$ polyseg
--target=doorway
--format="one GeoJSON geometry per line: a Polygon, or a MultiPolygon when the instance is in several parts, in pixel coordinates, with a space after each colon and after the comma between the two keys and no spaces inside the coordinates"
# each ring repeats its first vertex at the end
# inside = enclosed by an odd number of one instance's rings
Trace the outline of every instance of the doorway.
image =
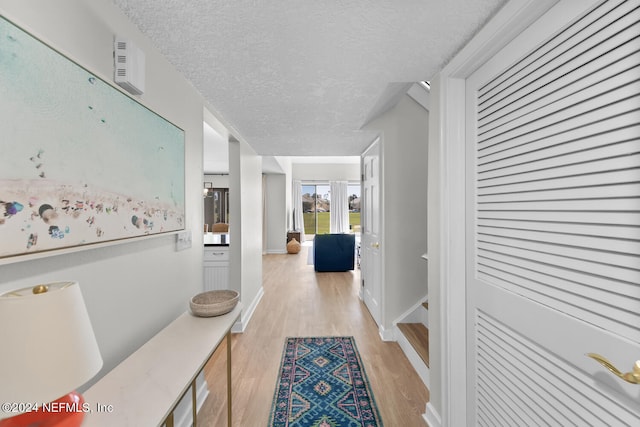
{"type": "MultiPolygon", "coordinates": [[[[229,213],[229,188],[212,188],[212,182],[205,181],[204,196],[204,214],[205,224],[211,226],[221,223],[228,223],[229,213]]],[[[213,231],[211,228],[206,231],[213,231]]]]}
{"type": "MultiPolygon", "coordinates": [[[[444,224],[441,251],[445,258],[442,285],[446,336],[443,354],[448,363],[443,369],[445,401],[443,419],[449,425],[636,425],[640,420],[637,385],[629,385],[586,356],[590,352],[604,353],[625,373],[640,356],[637,286],[621,291],[638,282],[637,239],[629,239],[637,230],[637,220],[628,215],[638,211],[637,193],[629,196],[634,180],[624,177],[640,169],[637,151],[629,146],[637,137],[638,85],[638,38],[626,31],[637,31],[639,1],[572,2],[562,0],[555,5],[532,5],[512,13],[510,24],[525,19],[521,33],[501,49],[453,62],[440,81],[440,97],[448,100],[442,123],[446,149],[441,166],[448,191],[442,201],[444,224]],[[621,136],[634,128],[636,138],[621,136]],[[624,66],[626,58],[635,63],[624,66]],[[457,132],[466,127],[466,136],[457,132]],[[497,87],[500,95],[490,95],[497,87]]],[[[483,46],[492,45],[498,35],[485,36],[483,46]]]]}
{"type": "Polygon", "coordinates": [[[363,177],[362,188],[363,209],[362,214],[361,247],[362,297],[373,318],[380,327],[382,319],[383,254],[381,225],[380,188],[381,175],[380,166],[380,140],[379,138],[362,154],[362,173],[363,177]]]}

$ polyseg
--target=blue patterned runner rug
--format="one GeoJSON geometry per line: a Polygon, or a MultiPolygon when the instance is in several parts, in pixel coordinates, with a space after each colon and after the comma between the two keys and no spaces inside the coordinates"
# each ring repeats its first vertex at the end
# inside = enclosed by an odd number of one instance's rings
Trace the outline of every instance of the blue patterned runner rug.
{"type": "Polygon", "coordinates": [[[358,352],[353,337],[315,337],[311,338],[287,338],[269,423],[269,427],[379,427],[383,425],[358,352]]]}

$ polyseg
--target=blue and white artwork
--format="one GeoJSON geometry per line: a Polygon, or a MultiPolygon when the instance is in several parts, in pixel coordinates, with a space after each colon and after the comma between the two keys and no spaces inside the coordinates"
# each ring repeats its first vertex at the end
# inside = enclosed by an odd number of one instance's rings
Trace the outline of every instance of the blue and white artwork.
{"type": "Polygon", "coordinates": [[[0,16],[0,258],[175,231],[184,229],[185,206],[184,187],[184,132],[179,128],[6,20],[0,16]]]}

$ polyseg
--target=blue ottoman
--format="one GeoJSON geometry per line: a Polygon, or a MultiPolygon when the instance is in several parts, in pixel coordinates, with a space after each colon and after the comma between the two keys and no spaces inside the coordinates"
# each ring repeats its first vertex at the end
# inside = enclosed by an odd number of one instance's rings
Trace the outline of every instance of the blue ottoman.
{"type": "Polygon", "coordinates": [[[314,255],[314,265],[315,271],[322,272],[334,272],[354,270],[355,250],[355,234],[321,234],[315,236],[313,245],[314,255]]]}

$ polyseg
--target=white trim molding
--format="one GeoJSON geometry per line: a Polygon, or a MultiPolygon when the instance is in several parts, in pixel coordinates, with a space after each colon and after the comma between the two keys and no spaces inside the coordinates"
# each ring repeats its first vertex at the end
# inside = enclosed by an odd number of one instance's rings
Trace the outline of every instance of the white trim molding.
{"type": "Polygon", "coordinates": [[[396,341],[422,381],[428,390],[430,387],[430,382],[429,367],[428,367],[402,332],[397,325],[394,328],[394,332],[396,337],[396,341]]]}
{"type": "Polygon", "coordinates": [[[464,115],[457,113],[456,109],[461,107],[464,112],[464,80],[450,77],[442,80],[440,104],[442,125],[441,130],[441,208],[441,274],[442,340],[442,411],[446,426],[466,426],[466,361],[465,318],[466,314],[465,275],[465,241],[464,228],[458,224],[464,224],[465,214],[464,208],[465,178],[464,162],[455,162],[456,157],[464,159],[464,115]]]}
{"type": "Polygon", "coordinates": [[[396,336],[393,328],[389,329],[386,329],[382,324],[380,325],[379,326],[379,337],[380,335],[382,341],[389,342],[397,341],[396,340],[396,336]]]}
{"type": "Polygon", "coordinates": [[[442,427],[442,420],[440,416],[434,408],[430,401],[426,406],[426,412],[423,416],[423,418],[429,427],[442,427]]]}
{"type": "Polygon", "coordinates": [[[428,111],[430,108],[430,94],[428,90],[421,84],[416,83],[411,86],[407,92],[408,95],[415,101],[428,111]]]}
{"type": "Polygon", "coordinates": [[[399,323],[421,323],[428,327],[428,320],[426,317],[427,309],[421,305],[428,300],[428,293],[422,297],[411,307],[407,310],[394,321],[393,324],[395,327],[399,323]]]}
{"type": "Polygon", "coordinates": [[[268,249],[262,253],[264,254],[262,255],[269,254],[288,254],[287,250],[285,249],[268,249]]]}
{"type": "Polygon", "coordinates": [[[440,295],[442,339],[441,346],[441,376],[442,380],[440,418],[435,408],[427,404],[427,413],[423,416],[430,426],[463,427],[467,426],[467,379],[466,338],[465,217],[465,112],[466,108],[465,81],[471,74],[560,0],[510,0],[493,18],[441,72],[437,80],[440,84],[440,99],[430,99],[440,110],[440,120],[432,124],[439,129],[440,167],[440,208],[441,228],[440,251],[441,290],[440,295]]]}
{"type": "Polygon", "coordinates": [[[254,313],[256,308],[261,300],[264,294],[264,288],[260,287],[258,292],[256,296],[249,306],[245,309],[244,309],[239,320],[234,324],[231,331],[234,333],[243,333],[252,317],[254,313]]]}

